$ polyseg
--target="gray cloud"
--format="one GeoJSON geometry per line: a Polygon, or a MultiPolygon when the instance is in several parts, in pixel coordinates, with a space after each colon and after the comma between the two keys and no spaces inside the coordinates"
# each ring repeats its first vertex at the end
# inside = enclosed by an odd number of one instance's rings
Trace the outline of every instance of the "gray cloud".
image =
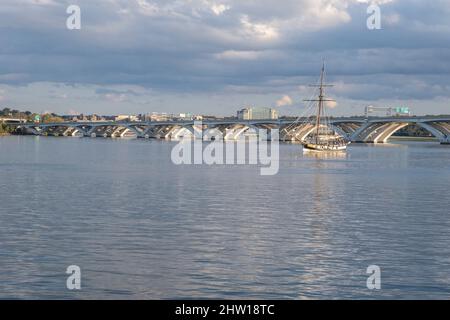
{"type": "MultiPolygon", "coordinates": [[[[256,95],[267,97],[267,104],[273,104],[283,95],[301,98],[306,92],[298,91],[298,86],[316,80],[322,58],[326,58],[330,80],[339,84],[330,92],[346,100],[376,101],[390,99],[425,100],[449,98],[450,63],[450,24],[449,20],[450,2],[442,0],[435,0],[431,6],[427,1],[411,0],[381,1],[383,30],[370,31],[366,28],[367,4],[356,0],[253,0],[249,1],[207,0],[180,1],[120,0],[89,1],[25,0],[3,0],[0,7],[0,84],[7,86],[24,86],[34,83],[47,83],[92,86],[92,96],[127,97],[147,96],[149,102],[158,95],[160,99],[169,101],[172,94],[198,95],[194,105],[207,105],[197,101],[206,94],[233,95],[247,101],[256,95]],[[82,10],[82,30],[70,31],[65,28],[66,8],[70,4],[79,4],[82,10]],[[132,85],[143,89],[139,93],[129,89],[111,89],[122,85],[132,85]]],[[[126,99],[116,99],[120,103],[126,99]]]]}

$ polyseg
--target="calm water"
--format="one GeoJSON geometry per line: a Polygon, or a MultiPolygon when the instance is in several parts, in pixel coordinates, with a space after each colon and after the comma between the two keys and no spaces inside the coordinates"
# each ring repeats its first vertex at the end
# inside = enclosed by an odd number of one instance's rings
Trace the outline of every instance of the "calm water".
{"type": "Polygon", "coordinates": [[[256,166],[174,166],[170,160],[170,153],[174,143],[163,141],[25,137],[1,137],[0,142],[0,298],[82,298],[135,298],[139,299],[180,298],[261,298],[286,299],[365,298],[450,298],[450,148],[436,143],[403,143],[381,146],[352,145],[344,158],[320,158],[302,155],[299,145],[280,145],[280,173],[275,176],[260,176],[256,166]],[[82,270],[82,291],[74,292],[66,290],[66,267],[77,264],[82,270]],[[382,273],[382,290],[374,292],[366,288],[366,268],[373,264],[380,266],[382,273]]]}

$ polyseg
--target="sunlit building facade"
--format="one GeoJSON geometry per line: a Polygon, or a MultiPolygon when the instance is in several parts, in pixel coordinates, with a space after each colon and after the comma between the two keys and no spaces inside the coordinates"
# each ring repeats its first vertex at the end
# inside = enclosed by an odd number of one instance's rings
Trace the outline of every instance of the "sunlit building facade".
{"type": "Polygon", "coordinates": [[[277,110],[271,108],[259,107],[252,107],[250,108],[246,108],[242,109],[237,112],[237,118],[241,120],[259,120],[274,119],[278,119],[278,114],[277,110]]]}

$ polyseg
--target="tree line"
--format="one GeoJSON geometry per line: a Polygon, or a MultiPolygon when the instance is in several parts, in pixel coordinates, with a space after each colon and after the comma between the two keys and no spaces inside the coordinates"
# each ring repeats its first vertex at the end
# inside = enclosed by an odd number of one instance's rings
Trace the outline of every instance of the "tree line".
{"type": "Polygon", "coordinates": [[[29,122],[31,122],[35,121],[37,115],[38,116],[40,117],[40,121],[44,123],[55,122],[63,122],[64,120],[62,117],[54,113],[46,113],[42,115],[28,111],[22,111],[5,107],[7,108],[0,109],[0,117],[5,118],[12,118],[25,119],[29,122]]]}

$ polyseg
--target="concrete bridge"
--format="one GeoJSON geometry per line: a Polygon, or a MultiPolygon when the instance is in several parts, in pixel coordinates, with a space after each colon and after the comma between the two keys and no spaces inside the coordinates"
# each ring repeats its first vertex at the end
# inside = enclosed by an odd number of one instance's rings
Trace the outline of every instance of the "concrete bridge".
{"type": "Polygon", "coordinates": [[[0,117],[0,123],[12,124],[21,123],[25,123],[27,122],[26,119],[12,118],[0,117]]]}
{"type": "MultiPolygon", "coordinates": [[[[184,137],[202,137],[206,140],[213,139],[220,137],[226,140],[237,140],[243,135],[257,133],[258,129],[268,129],[269,138],[271,129],[279,129],[279,140],[284,141],[302,141],[315,130],[315,126],[310,123],[306,123],[306,119],[290,120],[240,120],[234,119],[199,121],[136,122],[72,122],[50,123],[28,123],[12,124],[21,132],[25,134],[63,136],[109,137],[114,138],[126,137],[172,139],[178,139],[184,137]]],[[[450,144],[450,117],[433,117],[419,117],[359,118],[334,118],[330,120],[330,124],[336,132],[348,138],[353,142],[370,143],[385,143],[397,131],[411,124],[415,124],[429,132],[443,144],[450,144]]]]}

